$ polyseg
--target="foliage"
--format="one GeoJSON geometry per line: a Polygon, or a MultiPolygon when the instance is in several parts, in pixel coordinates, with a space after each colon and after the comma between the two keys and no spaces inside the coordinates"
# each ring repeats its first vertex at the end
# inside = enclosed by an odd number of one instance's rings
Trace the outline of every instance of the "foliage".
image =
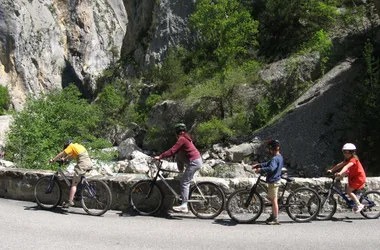
{"type": "Polygon", "coordinates": [[[276,56],[281,56],[283,57],[300,49],[301,45],[310,40],[316,32],[322,29],[329,29],[338,16],[337,5],[337,1],[333,0],[322,1],[320,0],[292,0],[288,1],[278,0],[266,0],[265,10],[259,14],[258,19],[260,23],[260,36],[259,41],[261,46],[260,48],[261,52],[271,57],[276,56]]]}
{"type": "Polygon", "coordinates": [[[3,86],[0,85],[0,113],[1,115],[5,114],[5,113],[8,109],[10,102],[9,92],[7,87],[3,86]]]}
{"type": "Polygon", "coordinates": [[[100,121],[99,111],[95,106],[91,105],[85,100],[81,98],[81,94],[75,86],[71,85],[62,91],[55,91],[48,94],[44,94],[40,99],[34,99],[30,97],[27,101],[23,110],[15,115],[8,134],[6,146],[6,158],[20,166],[27,168],[48,168],[47,164],[48,160],[62,150],[63,141],[67,138],[71,138],[77,142],[87,141],[86,147],[91,148],[91,142],[99,143],[97,136],[102,132],[98,130],[98,125],[100,121]]]}
{"type": "Polygon", "coordinates": [[[204,62],[216,62],[216,71],[224,68],[230,60],[234,60],[239,55],[243,55],[247,53],[248,48],[257,46],[256,36],[257,34],[258,22],[252,19],[247,9],[236,0],[220,0],[214,1],[204,0],[196,1],[196,9],[190,18],[190,26],[194,32],[198,35],[196,43],[197,48],[195,52],[196,63],[202,62],[201,68],[205,66],[204,62]]]}
{"type": "Polygon", "coordinates": [[[363,54],[364,63],[366,67],[364,74],[364,80],[358,80],[361,82],[355,89],[353,101],[354,101],[354,109],[351,118],[352,121],[354,118],[357,122],[356,126],[357,138],[362,146],[361,152],[363,157],[367,159],[369,163],[369,167],[368,171],[379,175],[380,171],[375,167],[380,159],[376,146],[380,144],[380,133],[377,131],[380,123],[380,76],[380,58],[375,56],[374,57],[375,52],[372,43],[368,40],[365,44],[363,54]]]}
{"type": "Polygon", "coordinates": [[[307,54],[311,52],[318,52],[320,56],[320,66],[322,74],[324,74],[325,73],[326,65],[329,59],[330,52],[332,48],[333,44],[327,32],[322,29],[316,32],[310,41],[306,42],[303,46],[303,48],[299,54],[307,54]]]}
{"type": "Polygon", "coordinates": [[[218,119],[214,118],[209,121],[199,124],[199,125],[196,129],[196,134],[197,142],[200,147],[210,147],[211,145],[216,143],[226,141],[224,140],[235,133],[223,122],[225,121],[218,119]]]}

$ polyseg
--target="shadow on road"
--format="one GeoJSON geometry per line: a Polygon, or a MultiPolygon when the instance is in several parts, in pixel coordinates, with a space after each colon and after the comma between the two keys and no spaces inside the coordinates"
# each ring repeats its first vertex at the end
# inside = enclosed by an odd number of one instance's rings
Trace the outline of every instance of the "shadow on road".
{"type": "Polygon", "coordinates": [[[38,205],[34,205],[36,206],[24,206],[24,210],[33,211],[44,211],[51,212],[59,214],[63,214],[66,215],[70,213],[68,211],[63,209],[59,207],[55,208],[51,210],[48,210],[40,208],[38,205]]]}
{"type": "MultiPolygon", "coordinates": [[[[229,219],[216,219],[213,224],[218,224],[224,226],[235,226],[239,224],[246,225],[263,225],[268,226],[265,221],[257,221],[250,223],[239,223],[233,220],[229,219]]],[[[280,221],[280,224],[293,224],[297,222],[291,221],[280,221]]]]}
{"type": "Polygon", "coordinates": [[[130,209],[123,211],[120,213],[117,214],[121,217],[126,217],[145,216],[149,216],[171,220],[175,220],[192,219],[199,219],[196,217],[191,213],[181,213],[175,212],[171,210],[161,211],[156,214],[152,215],[142,215],[140,214],[132,208],[128,208],[130,209]]]}
{"type": "Polygon", "coordinates": [[[320,220],[316,219],[315,222],[325,222],[327,221],[338,222],[353,223],[354,221],[363,220],[369,220],[363,217],[351,218],[347,216],[344,217],[338,218],[337,217],[333,217],[329,220],[320,220]]]}

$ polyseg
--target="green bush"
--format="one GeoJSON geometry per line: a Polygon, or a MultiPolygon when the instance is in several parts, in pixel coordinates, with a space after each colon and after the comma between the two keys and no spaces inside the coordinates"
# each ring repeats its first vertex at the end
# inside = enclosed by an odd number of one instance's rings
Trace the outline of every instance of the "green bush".
{"type": "Polygon", "coordinates": [[[222,120],[213,118],[215,119],[213,119],[207,122],[205,122],[199,125],[196,129],[196,134],[197,144],[201,147],[209,147],[213,144],[220,142],[224,142],[227,138],[233,135],[234,133],[222,120]]]}
{"type": "MultiPolygon", "coordinates": [[[[99,139],[102,132],[98,130],[101,117],[100,112],[94,105],[90,105],[87,101],[81,98],[81,94],[75,86],[71,85],[61,91],[56,91],[43,95],[38,99],[34,99],[29,97],[23,110],[16,114],[10,128],[6,142],[6,159],[16,163],[18,166],[26,168],[50,168],[47,164],[48,160],[53,157],[62,150],[63,143],[66,138],[70,138],[77,142],[82,143],[88,148],[92,147],[91,142],[95,146],[100,144],[99,139]]],[[[103,147],[108,143],[101,142],[103,147]]]]}
{"type": "Polygon", "coordinates": [[[9,95],[8,88],[0,85],[0,115],[4,115],[5,113],[8,109],[10,103],[10,99],[9,95]]]}

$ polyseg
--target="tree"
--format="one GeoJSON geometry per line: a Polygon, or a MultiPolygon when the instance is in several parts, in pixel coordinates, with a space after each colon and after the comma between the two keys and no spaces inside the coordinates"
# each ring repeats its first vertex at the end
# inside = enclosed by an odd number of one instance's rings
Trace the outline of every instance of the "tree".
{"type": "Polygon", "coordinates": [[[197,35],[196,43],[197,51],[196,57],[207,63],[211,61],[216,61],[216,67],[215,72],[223,70],[228,63],[240,55],[246,54],[249,48],[252,48],[258,45],[256,37],[258,32],[258,22],[252,19],[248,10],[236,0],[200,0],[196,2],[196,9],[190,18],[190,27],[197,35]]]}
{"type": "Polygon", "coordinates": [[[101,131],[97,130],[100,121],[99,110],[94,106],[89,104],[86,100],[81,98],[81,94],[75,85],[71,85],[61,91],[56,90],[54,92],[42,95],[39,99],[29,97],[23,110],[16,114],[10,128],[7,139],[6,146],[6,158],[22,167],[29,168],[48,168],[46,164],[50,158],[62,150],[62,143],[67,138],[71,138],[75,141],[92,141],[99,145],[98,141],[101,131]]]}

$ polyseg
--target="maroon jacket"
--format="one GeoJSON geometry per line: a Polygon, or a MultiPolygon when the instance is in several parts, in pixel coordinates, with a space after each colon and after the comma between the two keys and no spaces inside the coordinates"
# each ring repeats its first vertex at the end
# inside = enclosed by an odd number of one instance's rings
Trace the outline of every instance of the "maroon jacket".
{"type": "Polygon", "coordinates": [[[160,158],[165,158],[173,156],[179,152],[179,151],[183,151],[188,159],[189,161],[197,159],[201,157],[200,153],[199,152],[192,142],[192,141],[191,137],[187,134],[185,133],[181,135],[180,136],[174,146],[160,155],[160,158]]]}

